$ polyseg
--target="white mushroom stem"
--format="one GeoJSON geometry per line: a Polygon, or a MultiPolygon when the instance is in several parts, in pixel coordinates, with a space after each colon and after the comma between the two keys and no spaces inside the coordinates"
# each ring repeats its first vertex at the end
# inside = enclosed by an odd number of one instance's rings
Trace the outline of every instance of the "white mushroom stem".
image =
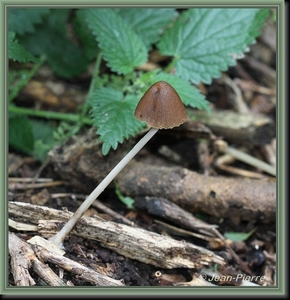
{"type": "Polygon", "coordinates": [[[78,209],[59,232],[48,240],[52,242],[60,247],[62,247],[63,240],[69,233],[84,213],[91,205],[94,201],[112,181],[119,173],[131,160],[144,146],[156,133],[158,129],[151,128],[146,134],[131,150],[111,171],[95,189],[91,193],[78,209]]]}

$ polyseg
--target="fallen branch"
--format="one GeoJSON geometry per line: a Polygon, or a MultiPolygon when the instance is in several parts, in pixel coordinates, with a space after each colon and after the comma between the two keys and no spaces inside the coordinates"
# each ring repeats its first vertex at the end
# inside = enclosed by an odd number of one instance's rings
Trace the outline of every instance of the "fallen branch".
{"type": "Polygon", "coordinates": [[[275,221],[276,215],[276,184],[274,180],[252,180],[240,178],[230,178],[221,176],[215,177],[202,175],[184,168],[176,167],[171,168],[156,166],[134,162],[128,165],[125,172],[121,173],[118,177],[118,184],[122,193],[132,197],[143,196],[161,197],[169,200],[192,213],[204,213],[212,215],[219,218],[230,218],[232,222],[237,224],[242,220],[254,222],[270,223],[275,221]]]}
{"type": "MultiPolygon", "coordinates": [[[[72,231],[72,234],[86,238],[99,241],[103,247],[111,249],[124,256],[133,259],[162,268],[170,269],[175,268],[201,268],[205,265],[212,263],[224,264],[224,260],[212,252],[208,250],[183,241],[178,241],[166,236],[164,236],[143,229],[104,220],[100,218],[91,218],[83,216],[72,231]]],[[[9,213],[10,215],[35,224],[39,223],[39,232],[43,235],[51,235],[60,230],[64,223],[61,221],[67,221],[73,213],[66,211],[61,211],[42,206],[33,205],[19,202],[9,202],[9,213]],[[56,219],[60,221],[44,221],[47,220],[54,220],[56,219]]]]}

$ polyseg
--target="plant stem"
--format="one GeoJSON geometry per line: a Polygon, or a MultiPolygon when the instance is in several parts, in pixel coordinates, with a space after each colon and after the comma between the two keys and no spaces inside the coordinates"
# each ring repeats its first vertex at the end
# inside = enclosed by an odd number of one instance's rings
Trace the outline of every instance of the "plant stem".
{"type": "Polygon", "coordinates": [[[99,52],[97,56],[94,70],[92,78],[89,89],[88,95],[87,99],[89,97],[91,93],[96,87],[97,78],[99,77],[101,61],[102,61],[102,52],[99,52]]]}
{"type": "Polygon", "coordinates": [[[165,73],[169,73],[169,72],[171,69],[175,64],[177,59],[175,58],[167,65],[169,66],[165,67],[164,71],[165,73]]]}
{"type": "MultiPolygon", "coordinates": [[[[61,113],[49,111],[44,111],[31,109],[20,107],[15,106],[13,105],[9,105],[9,112],[16,113],[18,113],[35,117],[41,117],[45,118],[52,119],[62,120],[70,122],[78,122],[80,119],[80,115],[77,114],[61,113]]],[[[83,124],[85,124],[92,125],[93,123],[91,119],[82,117],[84,118],[81,119],[83,124]]]]}
{"type": "Polygon", "coordinates": [[[45,55],[42,55],[40,58],[39,62],[35,64],[31,70],[26,74],[26,76],[25,80],[22,80],[14,87],[9,96],[9,102],[13,102],[11,101],[18,95],[22,88],[23,88],[27,85],[30,80],[36,73],[43,64],[44,63],[46,59],[45,55]]]}
{"type": "Polygon", "coordinates": [[[92,192],[73,215],[59,232],[54,236],[49,239],[52,242],[60,247],[62,247],[63,240],[69,233],[84,213],[90,206],[94,201],[119,173],[131,160],[144,146],[154,135],[159,130],[151,128],[146,134],[131,150],[111,171],[103,180],[92,192]]]}
{"type": "Polygon", "coordinates": [[[91,94],[94,90],[96,85],[97,79],[99,76],[100,69],[100,65],[102,60],[102,54],[103,53],[99,52],[97,57],[95,66],[92,78],[90,84],[89,90],[86,98],[86,102],[83,104],[81,112],[79,116],[78,122],[78,126],[80,130],[82,126],[84,123],[91,125],[94,123],[85,117],[90,106],[89,105],[88,100],[91,94]],[[87,123],[86,121],[90,122],[91,123],[87,123]]]}

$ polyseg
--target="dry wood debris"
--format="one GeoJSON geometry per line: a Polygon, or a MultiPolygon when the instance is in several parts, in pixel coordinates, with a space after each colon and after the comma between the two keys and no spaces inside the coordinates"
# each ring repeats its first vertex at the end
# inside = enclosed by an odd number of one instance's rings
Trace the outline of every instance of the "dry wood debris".
{"type": "Polygon", "coordinates": [[[121,286],[125,285],[121,281],[112,279],[112,278],[96,272],[74,261],[56,253],[48,250],[40,246],[34,245],[30,245],[19,238],[13,233],[9,233],[9,251],[11,258],[11,262],[12,271],[15,283],[18,286],[27,286],[36,285],[36,283],[30,275],[29,270],[32,268],[38,275],[41,278],[50,286],[68,286],[59,276],[58,277],[46,263],[51,263],[58,266],[63,269],[76,275],[80,278],[86,280],[86,281],[98,286],[121,286]]]}
{"type": "MultiPolygon", "coordinates": [[[[103,247],[111,249],[124,256],[149,264],[162,268],[172,269],[173,268],[200,268],[211,263],[224,264],[223,258],[216,255],[212,252],[208,250],[183,241],[175,240],[169,237],[160,235],[143,229],[104,220],[98,217],[92,218],[83,216],[72,231],[72,234],[99,241],[103,247]]],[[[9,202],[9,212],[11,216],[39,225],[39,233],[45,236],[54,234],[63,224],[73,213],[66,211],[60,211],[46,207],[17,202],[9,202]]]]}

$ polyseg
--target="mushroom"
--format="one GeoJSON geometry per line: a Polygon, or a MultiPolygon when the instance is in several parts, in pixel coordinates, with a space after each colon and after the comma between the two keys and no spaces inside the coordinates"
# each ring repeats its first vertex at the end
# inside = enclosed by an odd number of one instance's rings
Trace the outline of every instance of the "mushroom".
{"type": "Polygon", "coordinates": [[[140,100],[137,106],[134,114],[135,118],[148,123],[152,128],[159,129],[168,129],[179,126],[185,122],[187,118],[184,106],[178,94],[174,88],[168,83],[164,81],[159,81],[151,86],[140,100]]]}
{"type": "Polygon", "coordinates": [[[146,134],[116,166],[111,171],[86,199],[58,233],[48,240],[61,247],[64,239],[69,233],[78,221],[93,202],[118,174],[156,133],[160,129],[169,129],[180,125],[185,122],[187,118],[184,106],[178,94],[170,84],[164,81],[159,81],[151,86],[140,100],[136,108],[134,115],[139,120],[147,122],[151,129],[146,134]]]}

